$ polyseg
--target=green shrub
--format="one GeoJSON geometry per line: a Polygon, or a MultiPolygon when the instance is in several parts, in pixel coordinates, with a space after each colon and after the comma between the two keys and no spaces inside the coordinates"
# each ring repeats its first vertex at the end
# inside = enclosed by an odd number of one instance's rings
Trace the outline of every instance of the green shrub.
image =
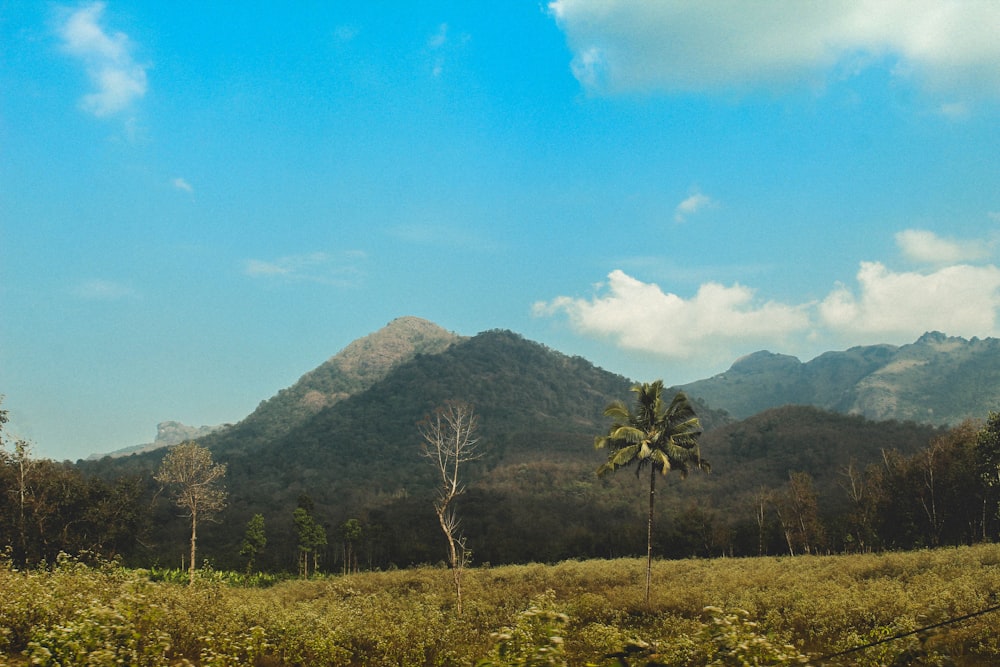
{"type": "MultiPolygon", "coordinates": [[[[654,590],[649,606],[642,601],[642,560],[628,559],[467,569],[464,613],[456,614],[450,572],[432,567],[331,577],[319,580],[266,582],[260,588],[227,573],[209,571],[191,586],[153,571],[127,571],[117,565],[64,558],[50,569],[20,571],[0,560],[0,664],[79,665],[251,665],[255,667],[369,665],[434,666],[572,664],[629,665],[792,664],[806,654],[830,654],[991,607],[1000,588],[1000,545],[895,554],[818,557],[662,561],[654,563],[654,590]],[[706,599],[719,608],[705,615],[706,599]]],[[[1000,657],[1000,614],[995,612],[850,654],[841,664],[875,665],[918,660],[928,663],[949,659],[987,665],[1000,657]]]]}

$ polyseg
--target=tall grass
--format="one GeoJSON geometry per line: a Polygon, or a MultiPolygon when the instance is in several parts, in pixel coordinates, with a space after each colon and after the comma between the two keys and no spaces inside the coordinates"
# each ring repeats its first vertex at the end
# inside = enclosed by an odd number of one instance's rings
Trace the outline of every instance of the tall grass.
{"type": "MultiPolygon", "coordinates": [[[[162,573],[126,570],[111,564],[89,566],[67,557],[50,570],[19,571],[0,563],[0,665],[303,665],[532,665],[536,664],[615,665],[796,664],[805,653],[813,659],[996,605],[1000,587],[1000,545],[902,553],[841,556],[655,561],[650,605],[643,603],[644,562],[637,559],[578,561],[471,569],[466,572],[464,612],[457,615],[449,571],[433,568],[355,574],[317,580],[261,581],[259,586],[225,573],[207,573],[193,587],[174,583],[162,573]]],[[[1000,660],[1000,612],[881,645],[840,658],[840,664],[879,665],[901,660],[910,664],[989,664],[1000,660]]]]}

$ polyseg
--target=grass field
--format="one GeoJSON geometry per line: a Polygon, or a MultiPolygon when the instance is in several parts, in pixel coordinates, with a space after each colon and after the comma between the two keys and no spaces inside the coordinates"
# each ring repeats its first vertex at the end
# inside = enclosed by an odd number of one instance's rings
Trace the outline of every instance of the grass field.
{"type": "Polygon", "coordinates": [[[51,570],[20,572],[0,564],[0,665],[377,665],[685,665],[800,664],[806,655],[810,664],[939,664],[980,665],[1000,663],[1000,611],[986,613],[835,658],[822,657],[1000,605],[1000,545],[867,555],[666,561],[656,562],[650,606],[643,603],[644,560],[585,561],[469,569],[464,578],[465,613],[456,615],[450,572],[435,567],[270,583],[264,578],[251,585],[238,575],[208,571],[193,587],[163,580],[164,574],[65,559],[51,570]]]}

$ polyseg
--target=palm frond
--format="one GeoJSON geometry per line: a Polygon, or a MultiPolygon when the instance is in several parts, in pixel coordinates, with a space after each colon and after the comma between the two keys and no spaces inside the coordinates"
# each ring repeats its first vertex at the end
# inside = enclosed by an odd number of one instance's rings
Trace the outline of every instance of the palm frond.
{"type": "Polygon", "coordinates": [[[634,426],[615,424],[608,433],[608,438],[630,444],[637,443],[644,439],[645,435],[644,431],[634,426]]]}
{"type": "Polygon", "coordinates": [[[604,411],[604,416],[614,419],[617,422],[628,422],[632,416],[626,404],[618,399],[607,406],[604,411]]]}
{"type": "Polygon", "coordinates": [[[614,420],[606,435],[595,437],[595,448],[612,450],[606,463],[599,468],[598,474],[602,475],[635,462],[637,474],[649,464],[664,474],[676,469],[684,477],[691,468],[708,469],[708,464],[701,459],[697,444],[703,430],[687,394],[679,391],[668,404],[663,399],[663,381],[659,380],[650,383],[636,384],[631,389],[636,399],[631,409],[622,401],[613,401],[603,413],[614,420]]]}
{"type": "Polygon", "coordinates": [[[639,461],[636,455],[640,447],[639,445],[628,445],[617,450],[609,456],[608,461],[600,466],[597,471],[598,476],[602,476],[608,472],[613,472],[620,468],[639,461]]]}

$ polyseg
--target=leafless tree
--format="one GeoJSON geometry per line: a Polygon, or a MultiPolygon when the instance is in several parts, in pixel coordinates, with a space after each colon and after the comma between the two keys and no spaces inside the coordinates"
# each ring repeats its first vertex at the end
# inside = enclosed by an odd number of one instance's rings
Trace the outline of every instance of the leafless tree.
{"type": "Polygon", "coordinates": [[[193,442],[185,442],[170,448],[155,476],[156,480],[165,486],[171,487],[175,503],[186,512],[191,521],[190,560],[189,566],[190,584],[194,583],[196,559],[197,526],[200,519],[208,519],[225,507],[226,491],[221,485],[226,472],[226,465],[213,463],[211,451],[193,442]]]}
{"type": "Polygon", "coordinates": [[[478,418],[471,404],[455,401],[451,401],[438,408],[418,425],[423,441],[422,454],[433,463],[439,475],[440,487],[434,507],[441,528],[446,538],[449,566],[452,570],[456,592],[458,614],[462,612],[462,573],[471,556],[464,537],[459,532],[459,522],[454,505],[455,499],[465,491],[460,475],[464,464],[479,458],[481,454],[477,450],[479,439],[477,434],[478,418]]]}

